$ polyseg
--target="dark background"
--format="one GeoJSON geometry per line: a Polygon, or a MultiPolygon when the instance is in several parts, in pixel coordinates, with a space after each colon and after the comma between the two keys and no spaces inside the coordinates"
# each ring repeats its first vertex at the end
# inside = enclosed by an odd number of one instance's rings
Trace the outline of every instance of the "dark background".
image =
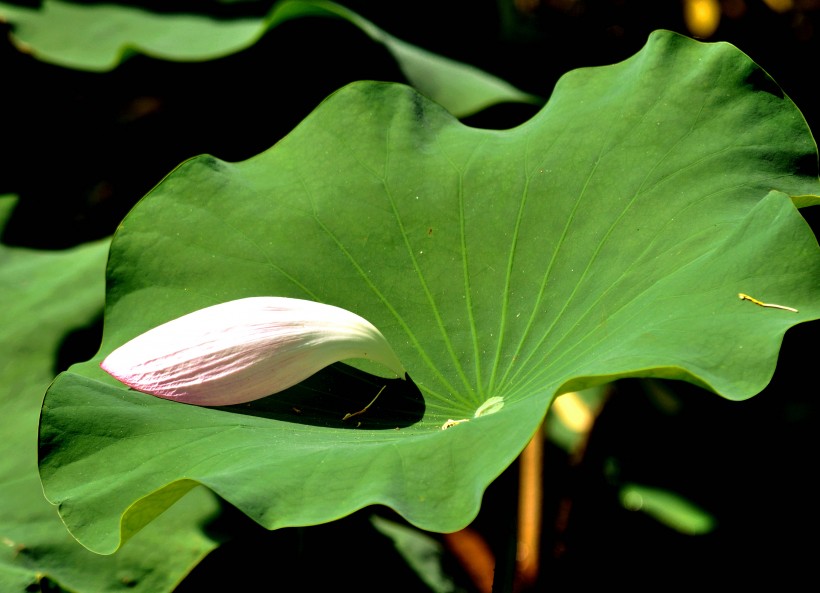
{"type": "MultiPolygon", "coordinates": [[[[772,580],[781,589],[790,583],[817,582],[815,477],[820,419],[814,370],[818,321],[788,331],[775,377],[767,390],[745,402],[731,402],[686,384],[664,383],[675,405],[666,408],[643,381],[617,382],[594,427],[583,457],[573,458],[549,443],[546,450],[543,552],[538,592],[601,584],[662,589],[686,585],[723,584],[738,588],[772,580]],[[703,536],[685,536],[638,512],[625,511],[617,499],[618,488],[629,481],[675,490],[717,517],[717,529],[703,536]]],[[[364,79],[406,81],[388,53],[347,22],[312,17],[280,24],[249,50],[206,63],[172,63],[136,56],[108,74],[87,73],[50,66],[18,52],[3,34],[0,38],[0,113],[4,114],[0,147],[0,193],[15,193],[21,198],[2,240],[5,244],[42,249],[60,249],[111,234],[131,207],[181,161],[204,152],[229,161],[244,160],[270,147],[306,116],[324,97],[350,81],[364,79]]],[[[638,52],[652,30],[664,28],[688,35],[682,0],[505,0],[395,1],[341,0],[344,4],[399,38],[490,72],[527,91],[547,98],[560,75],[573,68],[611,64],[638,52]]],[[[424,591],[418,580],[360,514],[324,526],[267,533],[231,510],[210,529],[227,539],[178,589],[183,592],[204,590],[224,581],[234,590],[293,590],[424,591]]],[[[726,0],[718,29],[706,40],[732,42],[763,67],[798,105],[812,129],[820,129],[820,112],[813,85],[817,77],[820,1],[797,0],[784,12],[775,12],[761,0],[726,0]]],[[[517,468],[514,464],[488,491],[476,525],[500,555],[511,516],[497,509],[510,507],[517,468]]],[[[198,9],[223,16],[266,13],[272,2],[177,2],[140,3],[157,10],[198,9]]],[[[508,128],[526,121],[538,108],[524,105],[498,105],[464,121],[479,127],[508,128]]],[[[100,327],[79,332],[63,364],[88,359],[99,345],[100,327]]],[[[452,572],[468,591],[470,582],[451,558],[452,572]]],[[[802,211],[817,233],[816,208],[802,211]]]]}

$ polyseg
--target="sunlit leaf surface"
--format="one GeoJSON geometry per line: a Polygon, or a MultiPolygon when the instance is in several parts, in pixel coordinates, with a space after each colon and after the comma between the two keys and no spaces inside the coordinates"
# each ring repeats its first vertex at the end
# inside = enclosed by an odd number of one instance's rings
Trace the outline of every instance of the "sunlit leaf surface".
{"type": "Polygon", "coordinates": [[[547,106],[528,123],[507,131],[466,128],[443,109],[404,85],[363,82],[339,90],[275,147],[245,162],[228,163],[206,155],[184,162],[138,204],[116,233],[110,251],[105,335],[98,355],[60,375],[47,395],[41,419],[41,476],[47,494],[76,538],[95,551],[110,553],[187,489],[202,483],[268,528],[327,522],[373,503],[390,506],[418,527],[439,532],[460,529],[476,515],[485,488],[523,449],[556,394],[591,387],[621,377],[660,377],[690,381],[736,400],[759,393],[772,376],[783,335],[790,326],[820,317],[820,256],[816,239],[795,207],[818,201],[817,151],[802,115],[774,82],[741,52],[727,44],[706,44],[658,31],[639,54],[618,65],[572,72],[562,78],[547,106]],[[413,380],[409,385],[368,374],[371,366],[337,364],[295,388],[245,406],[198,408],[130,391],[99,369],[99,361],[118,345],[160,323],[210,304],[253,295],[280,295],[317,300],[349,309],[375,323],[390,342],[413,380]],[[386,389],[373,407],[350,423],[342,417],[363,407],[384,384],[386,389]],[[799,311],[768,309],[738,298],[740,292],[799,311]]]}

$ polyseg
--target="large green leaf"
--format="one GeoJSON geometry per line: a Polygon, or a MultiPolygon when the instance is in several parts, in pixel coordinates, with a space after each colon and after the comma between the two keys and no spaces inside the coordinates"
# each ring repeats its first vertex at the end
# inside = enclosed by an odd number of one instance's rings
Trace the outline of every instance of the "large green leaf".
{"type": "MultiPolygon", "coordinates": [[[[65,529],[56,512],[43,495],[37,471],[37,425],[42,396],[53,376],[60,347],[69,332],[82,329],[103,312],[103,273],[108,246],[107,239],[62,252],[45,252],[0,246],[0,394],[0,433],[3,437],[0,459],[0,589],[3,593],[61,589],[80,592],[121,591],[169,592],[216,543],[204,534],[200,524],[218,509],[214,496],[202,488],[144,531],[114,556],[97,556],[78,544],[65,529]]],[[[0,199],[0,228],[4,225],[15,199],[4,195],[0,199]]]]}
{"type": "Polygon", "coordinates": [[[36,9],[0,2],[0,18],[14,25],[12,39],[18,47],[44,61],[66,67],[99,72],[111,70],[133,54],[141,54],[160,59],[178,61],[200,61],[216,59],[245,49],[253,45],[270,29],[288,20],[309,16],[323,16],[347,20],[389,51],[411,84],[459,117],[470,115],[496,103],[507,102],[542,103],[541,99],[517,89],[500,79],[471,66],[444,57],[397,39],[343,6],[325,0],[281,0],[264,16],[220,20],[197,14],[154,13],[134,7],[112,4],[78,4],[56,0],[44,0],[41,8],[36,9]]]}
{"type": "Polygon", "coordinates": [[[768,384],[785,330],[820,315],[820,256],[816,239],[789,197],[811,204],[819,192],[816,146],[798,109],[760,68],[730,44],[703,44],[668,32],[656,32],[638,55],[617,65],[571,72],[561,79],[549,104],[527,124],[504,132],[469,128],[407,86],[373,82],[354,83],[335,93],[274,148],[239,164],[201,155],[182,164],[140,202],[119,228],[111,245],[103,345],[95,358],[60,375],[47,394],[41,418],[41,475],[47,495],[79,541],[99,552],[109,553],[187,489],[203,483],[268,528],[326,522],[373,503],[389,505],[418,527],[439,532],[459,529],[476,515],[484,489],[523,449],[555,395],[632,375],[687,380],[733,399],[749,398],[768,384]],[[335,365],[295,388],[251,404],[225,408],[194,407],[130,391],[99,369],[99,361],[112,349],[153,326],[203,306],[251,295],[285,295],[331,303],[361,314],[382,330],[410,373],[411,385],[363,373],[364,366],[335,365]],[[799,309],[798,313],[763,307],[737,298],[739,293],[799,309]],[[385,382],[389,386],[371,408],[352,422],[341,418],[366,404],[385,382]],[[448,420],[465,421],[442,430],[448,420]]]}

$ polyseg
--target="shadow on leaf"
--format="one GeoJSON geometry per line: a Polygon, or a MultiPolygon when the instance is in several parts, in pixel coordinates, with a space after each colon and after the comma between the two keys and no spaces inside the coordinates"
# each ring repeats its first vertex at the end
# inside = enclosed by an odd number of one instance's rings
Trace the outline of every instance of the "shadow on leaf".
{"type": "Polygon", "coordinates": [[[416,423],[423,417],[425,409],[424,399],[419,389],[409,376],[406,380],[380,378],[339,362],[324,369],[297,385],[279,393],[247,403],[213,408],[229,412],[288,422],[333,428],[392,429],[406,427],[416,423]]]}

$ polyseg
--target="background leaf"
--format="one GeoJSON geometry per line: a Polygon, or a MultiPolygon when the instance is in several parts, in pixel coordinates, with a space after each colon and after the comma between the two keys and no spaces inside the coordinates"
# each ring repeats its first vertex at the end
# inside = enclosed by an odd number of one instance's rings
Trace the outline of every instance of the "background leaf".
{"type": "Polygon", "coordinates": [[[255,43],[272,28],[288,20],[308,16],[339,17],[358,27],[374,41],[384,46],[397,62],[410,83],[459,117],[473,114],[491,105],[502,102],[542,103],[540,98],[517,89],[505,81],[466,64],[451,60],[397,39],[347,8],[332,2],[299,0],[284,0],[275,4],[265,16],[215,19],[203,14],[155,13],[126,5],[108,4],[78,4],[56,0],[45,0],[40,8],[34,9],[0,2],[0,18],[15,25],[12,37],[17,46],[45,61],[65,67],[100,72],[113,69],[135,54],[142,54],[158,59],[180,61],[212,60],[244,50],[255,43]]]}
{"type": "Polygon", "coordinates": [[[683,533],[695,535],[707,533],[714,528],[715,518],[690,502],[670,492],[637,484],[629,484],[622,489],[620,493],[621,500],[626,508],[636,511],[642,511],[657,518],[661,522],[683,533]]]}
{"type": "Polygon", "coordinates": [[[48,393],[41,420],[41,474],[47,493],[76,537],[95,551],[108,553],[195,483],[203,483],[268,528],[320,523],[377,502],[392,507],[417,526],[434,531],[458,530],[475,516],[484,488],[513,460],[533,434],[554,394],[632,375],[684,379],[734,399],[748,398],[767,385],[783,334],[792,325],[818,317],[818,243],[788,197],[818,194],[817,152],[805,122],[790,100],[752,61],[728,44],[703,44],[660,31],[637,56],[619,65],[572,72],[561,80],[549,104],[529,123],[504,132],[469,128],[407,86],[359,82],[334,94],[284,140],[258,157],[233,165],[205,155],[182,164],[139,204],[124,222],[110,248],[105,338],[97,356],[59,376],[48,393]],[[255,294],[275,294],[320,300],[355,311],[379,326],[401,358],[419,391],[392,383],[359,426],[345,426],[340,418],[368,401],[384,382],[340,364],[280,396],[230,409],[195,408],[128,391],[97,368],[102,356],[127,339],[173,317],[214,303],[255,294]],[[800,309],[798,314],[767,309],[737,299],[740,291],[800,309]],[[502,409],[475,419],[475,412],[491,397],[503,397],[502,409]],[[470,420],[444,431],[447,420],[470,420]]]}
{"type": "MultiPolygon", "coordinates": [[[[170,591],[204,555],[217,544],[202,531],[202,523],[219,509],[214,496],[201,488],[133,540],[114,557],[97,556],[78,544],[65,529],[54,507],[45,500],[38,477],[36,461],[37,422],[43,393],[58,369],[71,332],[81,332],[103,313],[103,273],[109,241],[99,241],[64,251],[48,252],[0,246],[0,358],[0,432],[3,436],[0,460],[0,589],[5,593],[41,590],[94,591],[170,591]]],[[[0,195],[0,229],[4,225],[16,198],[0,195]]]]}
{"type": "Polygon", "coordinates": [[[434,593],[452,593],[457,590],[456,585],[446,573],[442,566],[443,548],[442,544],[426,534],[410,527],[373,515],[370,520],[376,529],[390,538],[400,554],[405,557],[408,564],[419,576],[434,593]]]}

